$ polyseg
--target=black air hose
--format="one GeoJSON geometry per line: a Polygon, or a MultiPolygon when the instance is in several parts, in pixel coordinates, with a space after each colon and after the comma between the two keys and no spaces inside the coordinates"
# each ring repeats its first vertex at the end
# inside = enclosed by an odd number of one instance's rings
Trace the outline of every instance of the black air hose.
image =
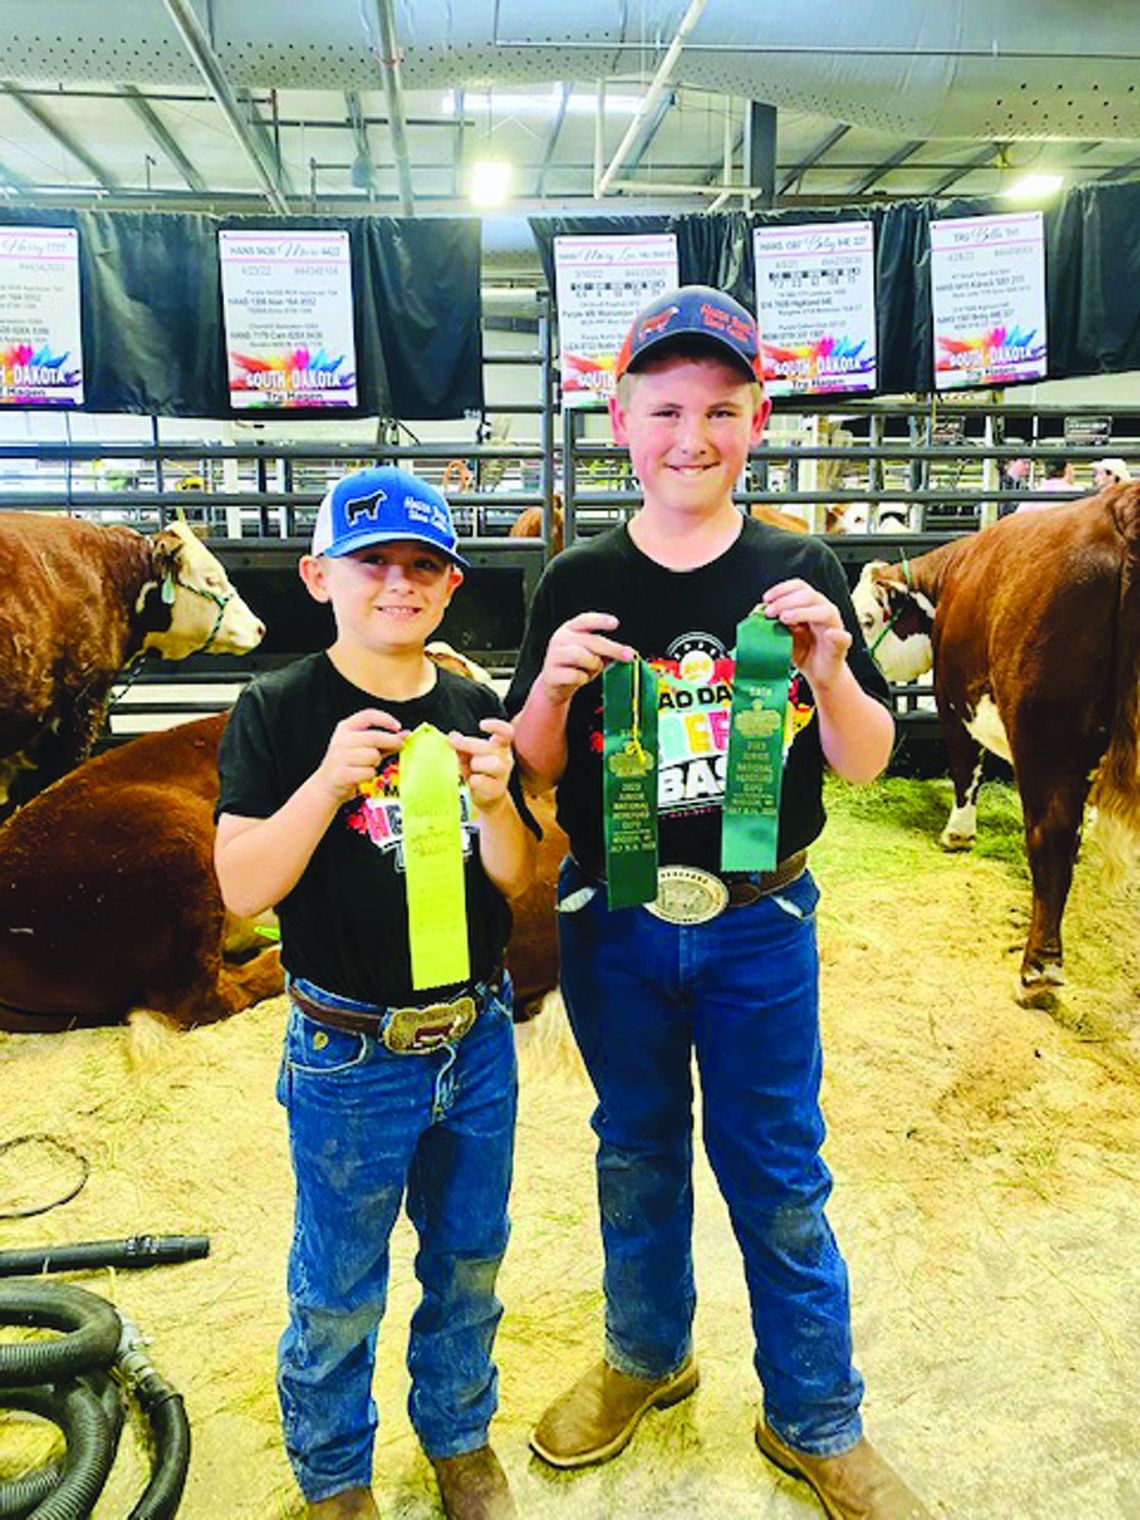
{"type": "MultiPolygon", "coordinates": [[[[0,1520],[24,1520],[58,1488],[64,1473],[64,1459],[58,1459],[20,1478],[0,1485],[0,1520]]],[[[51,1421],[67,1433],[69,1450],[72,1445],[63,1396],[53,1388],[7,1390],[1,1397],[5,1406],[25,1409],[51,1421]]],[[[107,1422],[113,1451],[117,1445],[125,1415],[124,1404],[116,1383],[104,1373],[88,1374],[76,1383],[77,1388],[88,1387],[101,1406],[107,1422]]]]}
{"type": "Polygon", "coordinates": [[[0,1346],[0,1389],[36,1383],[54,1383],[70,1379],[84,1372],[108,1367],[114,1358],[121,1332],[120,1318],[110,1304],[92,1294],[67,1285],[17,1281],[0,1288],[0,1324],[46,1327],[66,1332],[60,1340],[36,1341],[0,1346]]]}
{"type": "Polygon", "coordinates": [[[35,1276],[43,1273],[78,1271],[110,1266],[119,1269],[139,1269],[154,1265],[180,1263],[208,1256],[210,1244],[209,1236],[157,1236],[141,1235],[122,1239],[78,1243],[32,1249],[0,1251],[0,1278],[15,1276],[35,1276]]]}
{"type": "Polygon", "coordinates": [[[128,1520],[172,1520],[181,1499],[189,1457],[189,1428],[180,1396],[156,1372],[145,1353],[141,1333],[98,1296],[67,1285],[16,1281],[0,1285],[0,1324],[43,1327],[65,1331],[61,1339],[0,1346],[0,1406],[27,1409],[61,1426],[68,1444],[64,1458],[13,1482],[0,1483],[0,1520],[87,1520],[113,1463],[123,1418],[118,1382],[134,1394],[151,1428],[153,1452],[151,1478],[128,1520]]]}

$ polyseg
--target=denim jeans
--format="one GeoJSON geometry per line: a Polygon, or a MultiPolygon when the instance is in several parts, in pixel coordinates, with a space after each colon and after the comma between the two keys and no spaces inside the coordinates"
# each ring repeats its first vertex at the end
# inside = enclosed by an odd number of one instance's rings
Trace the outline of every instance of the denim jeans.
{"type": "Polygon", "coordinates": [[[790,1446],[822,1456],[844,1451],[859,1439],[862,1380],[852,1365],[847,1271],[824,1213],[832,1179],[818,1152],[825,1134],[818,1098],[822,1062],[818,1023],[818,963],[814,919],[819,892],[809,872],[776,893],[697,926],[668,925],[639,907],[608,912],[604,885],[580,907],[591,882],[570,858],[561,867],[559,920],[562,988],[575,1035],[596,1092],[597,1173],[605,1262],[606,1360],[625,1373],[654,1379],[676,1370],[690,1354],[695,1295],[692,1262],[692,1053],[695,1049],[702,1090],[704,1143],[743,1256],[767,1420],[790,1446]]]}
{"type": "MultiPolygon", "coordinates": [[[[402,1199],[419,1238],[415,1269],[423,1294],[411,1321],[407,1359],[411,1380],[408,1414],[425,1452],[439,1458],[482,1447],[497,1403],[497,1375],[491,1352],[502,1309],[494,1288],[506,1242],[517,1092],[510,985],[498,992],[480,996],[480,1016],[462,1041],[429,1054],[391,1054],[379,1039],[316,1023],[291,1006],[277,1096],[287,1110],[296,1190],[295,1228],[289,1266],[289,1323],[279,1345],[278,1382],[286,1447],[302,1490],[309,1503],[370,1482],[377,1413],[371,1394],[377,1328],[384,1312],[389,1272],[389,1239],[402,1199]]],[[[300,989],[328,1001],[328,995],[303,982],[300,989]]]]}

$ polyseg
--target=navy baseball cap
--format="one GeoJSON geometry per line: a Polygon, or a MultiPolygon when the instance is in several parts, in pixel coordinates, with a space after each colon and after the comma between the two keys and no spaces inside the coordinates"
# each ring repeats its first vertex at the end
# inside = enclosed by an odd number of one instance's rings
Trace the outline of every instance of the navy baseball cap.
{"type": "Polygon", "coordinates": [[[628,372],[635,371],[657,350],[681,336],[700,336],[723,348],[725,356],[747,372],[748,379],[762,383],[763,377],[759,332],[756,320],[746,308],[726,293],[704,285],[686,285],[658,297],[642,309],[635,318],[615,361],[615,382],[628,372]]]}
{"type": "Polygon", "coordinates": [[[399,541],[417,541],[434,548],[459,567],[467,568],[467,561],[456,552],[457,538],[448,504],[438,490],[408,472],[391,465],[360,470],[341,479],[328,490],[319,507],[312,542],[311,554],[339,557],[376,544],[399,541]]]}

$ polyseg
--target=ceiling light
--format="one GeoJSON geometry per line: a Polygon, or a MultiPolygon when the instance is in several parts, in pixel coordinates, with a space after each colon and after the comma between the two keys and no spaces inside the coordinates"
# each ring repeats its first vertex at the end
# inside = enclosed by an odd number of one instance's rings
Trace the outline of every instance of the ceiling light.
{"type": "Polygon", "coordinates": [[[1041,173],[1025,175],[1003,192],[1005,198],[1020,200],[1035,200],[1044,199],[1056,194],[1063,186],[1064,180],[1062,175],[1041,173]]]}
{"type": "Polygon", "coordinates": [[[477,160],[472,164],[469,196],[473,206],[494,207],[503,205],[509,197],[514,166],[508,161],[500,159],[477,160]]]}

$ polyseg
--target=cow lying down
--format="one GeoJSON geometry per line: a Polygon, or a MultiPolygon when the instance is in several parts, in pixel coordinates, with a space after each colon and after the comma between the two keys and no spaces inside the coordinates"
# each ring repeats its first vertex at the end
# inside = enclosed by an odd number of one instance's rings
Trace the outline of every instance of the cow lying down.
{"type": "Polygon", "coordinates": [[[0,818],[76,765],[88,752],[103,723],[111,687],[126,666],[152,648],[171,661],[199,652],[246,653],[259,643],[266,630],[231,585],[221,564],[183,522],[176,523],[149,537],[123,526],[105,527],[80,519],[29,512],[0,513],[0,818]]]}
{"type": "MultiPolygon", "coordinates": [[[[185,1027],[217,1021],[282,991],[284,980],[278,953],[249,921],[237,920],[224,909],[212,864],[217,752],[226,717],[222,714],[143,736],[87,762],[21,809],[0,830],[0,1030],[42,1031],[123,1021],[132,1007],[149,1007],[185,1027]]],[[[545,814],[538,883],[515,907],[515,929],[509,955],[520,1015],[558,983],[553,886],[565,841],[545,814]]]]}
{"type": "Polygon", "coordinates": [[[1032,917],[1020,971],[1019,1001],[1048,1007],[1062,978],[1061,926],[1087,799],[1098,809],[1098,828],[1111,864],[1124,865],[1140,836],[1140,484],[1108,488],[1096,497],[1030,514],[1016,514],[904,564],[866,564],[853,597],[865,636],[887,678],[903,684],[934,668],[935,695],[954,781],[955,803],[940,841],[946,849],[968,849],[974,839],[983,747],[1012,762],[1020,795],[1033,888],[1032,917]]]}

